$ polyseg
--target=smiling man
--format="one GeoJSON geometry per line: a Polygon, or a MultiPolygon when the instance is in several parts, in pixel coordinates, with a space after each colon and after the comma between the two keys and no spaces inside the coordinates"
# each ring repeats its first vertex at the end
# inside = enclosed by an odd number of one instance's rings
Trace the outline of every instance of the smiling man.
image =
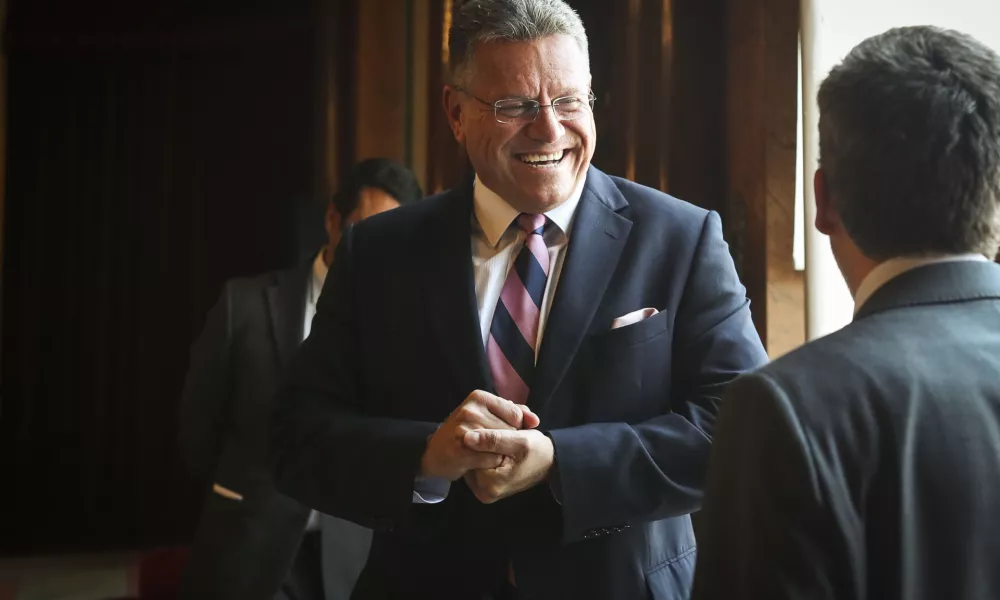
{"type": "Polygon", "coordinates": [[[473,184],[370,219],[345,232],[311,331],[290,371],[272,419],[272,450],[278,487],[310,507],[375,529],[371,552],[353,598],[492,598],[683,599],[690,590],[696,552],[689,514],[699,508],[720,394],[730,379],[767,361],[725,243],[718,215],[628,181],[606,175],[590,165],[596,139],[586,33],[577,14],[559,0],[470,0],[455,16],[450,34],[452,75],[442,97],[455,138],[466,150],[477,175],[473,184]]]}

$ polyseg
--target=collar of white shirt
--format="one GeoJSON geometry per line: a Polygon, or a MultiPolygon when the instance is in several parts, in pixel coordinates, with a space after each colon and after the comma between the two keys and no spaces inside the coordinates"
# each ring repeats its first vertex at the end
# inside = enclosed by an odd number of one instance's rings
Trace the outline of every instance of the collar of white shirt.
{"type": "Polygon", "coordinates": [[[310,293],[309,302],[316,304],[320,295],[328,272],[328,268],[323,259],[324,251],[321,249],[313,262],[310,283],[310,293]]]}
{"type": "Polygon", "coordinates": [[[978,254],[962,254],[960,255],[938,255],[914,257],[899,257],[890,259],[881,263],[870,272],[861,283],[855,296],[855,305],[854,314],[857,314],[865,302],[869,300],[874,293],[892,279],[910,270],[927,265],[949,262],[970,261],[988,261],[985,256],[978,254]]]}
{"type": "MultiPolygon", "coordinates": [[[[484,184],[476,175],[474,187],[474,209],[476,218],[491,247],[496,248],[503,235],[520,213],[484,184]]],[[[545,213],[546,217],[559,228],[568,239],[570,228],[583,191],[585,180],[580,182],[567,200],[555,208],[545,213]]]]}

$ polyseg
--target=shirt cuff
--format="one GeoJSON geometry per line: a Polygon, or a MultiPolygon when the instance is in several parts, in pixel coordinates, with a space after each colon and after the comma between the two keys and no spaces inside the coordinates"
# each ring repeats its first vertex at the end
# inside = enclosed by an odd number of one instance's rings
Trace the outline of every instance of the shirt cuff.
{"type": "Polygon", "coordinates": [[[446,479],[434,477],[428,477],[416,476],[414,483],[414,489],[412,499],[413,504],[434,504],[439,503],[445,500],[450,490],[451,482],[446,479]]]}

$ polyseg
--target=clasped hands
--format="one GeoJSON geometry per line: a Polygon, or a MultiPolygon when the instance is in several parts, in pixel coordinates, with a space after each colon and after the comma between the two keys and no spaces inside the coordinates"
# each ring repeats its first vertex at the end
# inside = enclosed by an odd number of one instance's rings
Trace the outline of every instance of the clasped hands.
{"type": "Polygon", "coordinates": [[[436,477],[454,481],[463,477],[478,500],[488,504],[524,491],[545,480],[553,464],[554,448],[550,439],[535,428],[539,425],[539,417],[526,406],[517,404],[489,393],[477,390],[470,394],[429,439],[421,461],[421,476],[436,477]]]}

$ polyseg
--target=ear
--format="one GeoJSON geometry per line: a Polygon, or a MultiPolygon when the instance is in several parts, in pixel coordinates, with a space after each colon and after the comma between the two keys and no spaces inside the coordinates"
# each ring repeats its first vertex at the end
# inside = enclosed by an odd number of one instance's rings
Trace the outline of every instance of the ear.
{"type": "Polygon", "coordinates": [[[335,246],[339,241],[341,234],[341,215],[337,210],[333,202],[329,202],[327,206],[324,222],[326,232],[331,246],[335,246]]]}
{"type": "Polygon", "coordinates": [[[829,193],[825,175],[822,169],[817,169],[814,175],[813,187],[816,204],[815,226],[817,230],[825,235],[830,236],[838,232],[841,228],[841,221],[829,193]]]}
{"type": "Polygon", "coordinates": [[[449,85],[445,85],[443,90],[442,101],[446,116],[456,141],[460,144],[464,143],[465,139],[465,135],[463,123],[463,109],[460,96],[461,92],[449,85]]]}

